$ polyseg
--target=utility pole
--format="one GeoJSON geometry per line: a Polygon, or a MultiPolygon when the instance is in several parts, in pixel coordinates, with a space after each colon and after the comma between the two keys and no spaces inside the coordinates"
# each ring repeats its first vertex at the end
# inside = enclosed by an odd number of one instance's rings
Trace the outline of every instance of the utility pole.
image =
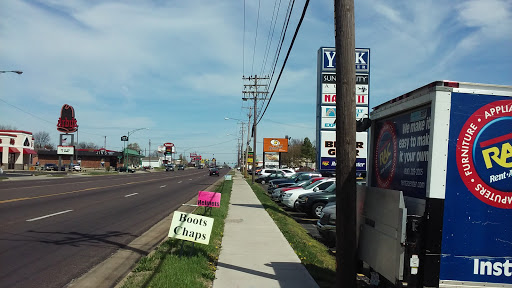
{"type": "Polygon", "coordinates": [[[268,94],[268,91],[262,92],[258,91],[258,86],[266,87],[266,84],[258,84],[258,80],[269,80],[269,77],[258,77],[256,74],[254,77],[250,76],[251,77],[243,77],[243,81],[244,80],[254,81],[254,84],[250,84],[244,85],[244,88],[250,87],[248,88],[250,89],[254,88],[254,91],[243,91],[244,95],[247,94],[252,94],[252,98],[250,97],[243,97],[242,99],[245,101],[250,100],[254,100],[254,108],[253,128],[252,132],[253,142],[253,153],[252,176],[252,184],[254,184],[255,173],[256,167],[256,142],[257,112],[257,100],[264,100],[264,98],[258,98],[259,94],[268,94]]]}
{"type": "Polygon", "coordinates": [[[248,119],[247,126],[247,140],[245,152],[245,161],[244,172],[244,176],[246,176],[248,168],[248,149],[250,141],[249,133],[250,129],[250,123],[252,115],[252,109],[253,108],[249,107],[248,119]]]}
{"type": "Polygon", "coordinates": [[[148,151],[149,149],[148,153],[149,157],[149,166],[151,170],[151,141],[149,138],[149,146],[148,151]]]}
{"type": "Polygon", "coordinates": [[[354,0],[334,0],[335,22],[336,72],[336,91],[338,96],[336,102],[336,178],[337,185],[336,190],[336,202],[337,226],[336,233],[337,241],[336,246],[337,250],[336,257],[337,262],[336,275],[336,287],[349,288],[356,287],[356,270],[357,258],[356,249],[357,245],[356,240],[356,175],[355,171],[356,151],[355,141],[356,135],[355,98],[355,47],[354,0]]]}
{"type": "Polygon", "coordinates": [[[102,148],[106,149],[106,140],[107,136],[104,136],[104,147],[102,148]]]}

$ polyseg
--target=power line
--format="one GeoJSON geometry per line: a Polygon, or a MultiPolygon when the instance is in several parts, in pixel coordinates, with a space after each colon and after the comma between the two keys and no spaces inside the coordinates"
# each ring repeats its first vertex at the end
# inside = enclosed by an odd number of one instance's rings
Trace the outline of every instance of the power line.
{"type": "Polygon", "coordinates": [[[259,0],[258,3],[258,8],[257,19],[256,28],[254,44],[253,55],[251,71],[251,74],[253,74],[254,62],[256,51],[256,47],[258,31],[259,21],[260,10],[261,0],[259,0]]]}
{"type": "Polygon", "coordinates": [[[266,106],[259,119],[257,123],[257,124],[260,122],[264,115],[276,90],[278,84],[283,72],[293,46],[297,35],[305,15],[310,0],[306,0],[304,8],[300,19],[298,23],[293,37],[287,53],[286,57],[284,61],[279,75],[274,86],[274,88],[268,101],[266,106]]]}
{"type": "Polygon", "coordinates": [[[266,65],[272,42],[275,29],[275,26],[277,22],[277,17],[278,19],[281,4],[281,0],[279,0],[279,6],[277,6],[277,2],[274,2],[274,6],[271,24],[269,27],[269,31],[268,36],[267,43],[264,55],[264,58],[261,69],[260,73],[262,76],[265,70],[266,66],[266,65]],[[276,11],[276,5],[277,7],[277,14],[276,11]]]}

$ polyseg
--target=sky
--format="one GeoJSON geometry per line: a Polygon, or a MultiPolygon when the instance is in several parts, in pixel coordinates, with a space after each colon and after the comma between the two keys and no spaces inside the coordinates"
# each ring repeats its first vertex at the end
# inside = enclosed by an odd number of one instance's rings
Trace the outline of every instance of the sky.
{"type": "MultiPolygon", "coordinates": [[[[28,1],[7,0],[0,2],[0,70],[21,70],[24,74],[0,73],[0,124],[31,132],[49,132],[54,145],[58,145],[57,121],[64,103],[73,106],[79,127],[78,142],[91,142],[110,150],[122,151],[123,147],[122,136],[141,128],[130,135],[130,143],[136,142],[146,152],[166,143],[174,143],[178,154],[196,153],[207,159],[215,157],[218,163],[234,163],[243,125],[246,133],[249,112],[254,102],[242,101],[244,84],[252,84],[242,77],[270,75],[289,2],[265,0],[111,1],[68,0],[28,1]]],[[[357,48],[370,48],[370,108],[436,80],[512,85],[512,0],[447,0],[407,1],[357,0],[355,4],[355,44],[357,48]]],[[[282,138],[286,135],[295,139],[307,138],[316,143],[317,52],[320,47],[334,47],[334,0],[315,0],[310,3],[276,91],[257,127],[257,154],[261,155],[263,138],[282,138]]],[[[270,87],[272,91],[304,6],[306,0],[296,0],[270,87]]],[[[259,100],[258,112],[268,104],[259,100]]]]}

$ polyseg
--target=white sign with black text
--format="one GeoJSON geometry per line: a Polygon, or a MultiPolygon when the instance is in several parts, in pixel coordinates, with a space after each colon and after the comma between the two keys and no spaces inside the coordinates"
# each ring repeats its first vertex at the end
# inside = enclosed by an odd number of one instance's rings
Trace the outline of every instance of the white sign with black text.
{"type": "Polygon", "coordinates": [[[180,212],[176,211],[174,213],[168,237],[180,239],[199,243],[208,245],[214,220],[213,218],[201,216],[194,214],[180,212]]]}

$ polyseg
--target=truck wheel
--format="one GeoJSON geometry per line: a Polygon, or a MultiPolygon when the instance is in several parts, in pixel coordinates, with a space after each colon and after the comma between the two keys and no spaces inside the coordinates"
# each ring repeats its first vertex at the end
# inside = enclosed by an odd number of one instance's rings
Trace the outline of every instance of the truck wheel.
{"type": "Polygon", "coordinates": [[[313,216],[317,218],[320,218],[322,211],[325,206],[325,203],[320,203],[322,202],[318,203],[317,203],[312,206],[311,213],[312,215],[310,216],[313,216]]]}

